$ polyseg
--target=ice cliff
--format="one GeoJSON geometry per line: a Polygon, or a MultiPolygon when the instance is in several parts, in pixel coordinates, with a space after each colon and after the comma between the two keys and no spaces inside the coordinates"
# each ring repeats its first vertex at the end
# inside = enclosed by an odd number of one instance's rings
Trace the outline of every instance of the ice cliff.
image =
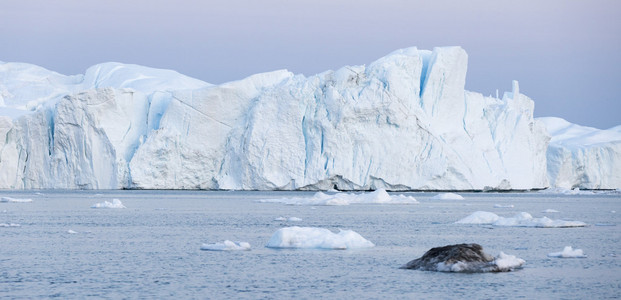
{"type": "Polygon", "coordinates": [[[582,126],[570,123],[563,119],[552,117],[539,118],[546,126],[548,131],[552,136],[547,152],[548,176],[552,186],[572,189],[576,188],[583,189],[616,189],[621,188],[621,125],[605,130],[582,126]]]}
{"type": "Polygon", "coordinates": [[[283,70],[254,75],[239,81],[213,85],[171,71],[114,63],[92,66],[84,75],[66,76],[32,65],[17,63],[0,63],[0,188],[69,188],[106,189],[131,188],[156,189],[235,189],[258,190],[287,189],[316,189],[463,190],[543,188],[549,186],[546,156],[549,138],[542,123],[533,118],[533,101],[519,92],[518,82],[500,99],[464,90],[468,55],[460,47],[443,47],[429,51],[410,48],[396,51],[366,66],[349,66],[308,77],[283,70]]]}

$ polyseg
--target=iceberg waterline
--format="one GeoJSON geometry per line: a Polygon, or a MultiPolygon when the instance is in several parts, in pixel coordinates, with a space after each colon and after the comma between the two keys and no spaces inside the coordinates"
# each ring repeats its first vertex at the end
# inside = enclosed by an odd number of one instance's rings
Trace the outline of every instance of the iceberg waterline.
{"type": "Polygon", "coordinates": [[[573,167],[550,167],[549,137],[543,123],[533,118],[534,102],[519,92],[518,82],[500,99],[464,90],[468,55],[459,47],[442,47],[429,51],[412,48],[398,50],[366,66],[351,66],[307,77],[283,70],[254,75],[239,81],[213,85],[171,71],[114,63],[92,66],[84,75],[66,76],[28,64],[0,63],[0,188],[21,189],[35,188],[106,189],[132,188],[147,189],[324,190],[336,188],[342,190],[500,190],[544,188],[553,185],[586,188],[621,187],[620,179],[606,174],[619,170],[616,148],[597,146],[609,156],[595,156],[612,162],[612,167],[601,169],[596,177],[593,168],[577,175],[573,167]]]}

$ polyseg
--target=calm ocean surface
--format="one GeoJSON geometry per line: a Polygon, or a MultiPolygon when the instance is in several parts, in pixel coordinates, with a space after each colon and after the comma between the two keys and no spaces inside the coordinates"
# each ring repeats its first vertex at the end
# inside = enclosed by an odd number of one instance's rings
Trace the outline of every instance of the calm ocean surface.
{"type": "Polygon", "coordinates": [[[304,192],[120,191],[0,191],[0,196],[33,199],[28,203],[0,203],[0,224],[10,225],[0,227],[0,298],[13,299],[50,298],[71,299],[91,298],[278,299],[462,299],[466,298],[479,299],[604,299],[621,297],[621,195],[603,195],[575,196],[534,193],[460,193],[466,200],[431,200],[436,193],[410,193],[421,203],[408,205],[291,206],[278,203],[257,203],[259,199],[314,195],[304,192]],[[495,256],[501,251],[526,260],[523,270],[505,273],[460,274],[403,270],[398,268],[433,247],[464,242],[480,243],[488,253],[495,256]],[[264,247],[274,232],[286,226],[311,226],[333,230],[352,229],[375,244],[373,248],[353,250],[278,250],[264,247]],[[476,211],[489,211],[501,216],[511,216],[519,212],[528,212],[534,216],[583,221],[590,226],[579,228],[527,228],[453,224],[476,211]],[[202,243],[217,243],[225,240],[249,242],[252,251],[200,251],[202,243]],[[548,253],[562,251],[565,246],[583,249],[588,258],[547,258],[548,253]],[[91,204],[121,199],[126,209],[92,209],[91,204]],[[279,217],[295,217],[303,219],[297,222],[275,221],[279,217]],[[547,209],[555,209],[558,213],[542,213],[547,209]],[[515,207],[495,208],[496,204],[515,207]]]}

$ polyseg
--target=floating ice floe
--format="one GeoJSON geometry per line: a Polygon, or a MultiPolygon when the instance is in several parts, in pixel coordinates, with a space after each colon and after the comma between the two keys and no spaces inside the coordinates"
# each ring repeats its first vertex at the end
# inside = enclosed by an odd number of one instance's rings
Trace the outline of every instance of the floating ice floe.
{"type": "Polygon", "coordinates": [[[583,227],[588,225],[586,223],[578,221],[554,220],[546,217],[538,218],[533,218],[528,212],[521,212],[512,217],[500,217],[494,213],[482,211],[478,211],[456,222],[458,224],[480,224],[511,227],[539,227],[552,228],[575,227],[583,227]]]}
{"type": "Polygon", "coordinates": [[[73,230],[68,230],[67,233],[70,234],[76,234],[79,233],[73,230]]]}
{"type": "Polygon", "coordinates": [[[290,218],[283,217],[279,217],[273,220],[276,221],[285,221],[294,222],[298,222],[302,221],[302,219],[297,217],[288,217],[290,218]]]}
{"type": "Polygon", "coordinates": [[[539,193],[547,194],[568,195],[597,195],[595,194],[612,195],[621,194],[621,189],[609,190],[582,190],[578,188],[570,189],[557,187],[555,188],[550,188],[539,191],[539,193]]]}
{"type": "Polygon", "coordinates": [[[207,244],[202,244],[200,248],[200,250],[209,251],[246,251],[251,250],[251,245],[247,242],[234,242],[229,240],[225,240],[225,241],[221,243],[207,244]]]}
{"type": "Polygon", "coordinates": [[[494,208],[514,208],[514,205],[510,204],[496,204],[495,203],[494,208]]]}
{"type": "Polygon", "coordinates": [[[441,193],[431,197],[431,199],[436,200],[464,200],[464,197],[458,194],[454,193],[441,193]]]}
{"type": "Polygon", "coordinates": [[[20,198],[4,197],[0,197],[0,202],[7,203],[9,202],[14,203],[26,203],[34,201],[32,199],[20,198]]]}
{"type": "Polygon", "coordinates": [[[282,228],[275,232],[270,239],[266,247],[271,248],[304,248],[327,249],[353,249],[375,247],[373,243],[367,240],[359,234],[351,230],[340,230],[339,233],[334,233],[327,229],[312,227],[299,227],[295,226],[282,228]]]}
{"type": "Polygon", "coordinates": [[[121,208],[126,208],[119,199],[113,199],[112,202],[106,201],[92,205],[91,208],[116,208],[114,209],[121,208]]]}
{"type": "Polygon", "coordinates": [[[558,252],[550,253],[549,252],[548,257],[567,258],[585,258],[588,256],[584,255],[584,254],[582,249],[574,249],[570,246],[566,246],[563,250],[564,251],[558,252]]]}
{"type": "Polygon", "coordinates": [[[556,213],[560,212],[558,210],[550,209],[546,209],[541,212],[543,213],[556,213]]]}
{"type": "Polygon", "coordinates": [[[21,227],[21,225],[20,224],[12,223],[0,223],[0,227],[21,227]]]}
{"type": "Polygon", "coordinates": [[[521,267],[525,262],[524,260],[512,255],[508,255],[502,252],[495,258],[484,252],[482,247],[477,244],[457,244],[433,248],[428,251],[421,257],[413,260],[400,268],[405,269],[413,269],[427,271],[452,272],[478,273],[483,272],[507,272],[521,267]]]}
{"type": "Polygon", "coordinates": [[[363,193],[344,193],[328,194],[321,192],[317,192],[311,197],[297,197],[289,198],[267,199],[258,200],[259,202],[266,203],[283,203],[289,205],[338,205],[361,204],[413,204],[418,202],[414,197],[402,195],[389,195],[385,189],[379,189],[373,192],[363,193]]]}

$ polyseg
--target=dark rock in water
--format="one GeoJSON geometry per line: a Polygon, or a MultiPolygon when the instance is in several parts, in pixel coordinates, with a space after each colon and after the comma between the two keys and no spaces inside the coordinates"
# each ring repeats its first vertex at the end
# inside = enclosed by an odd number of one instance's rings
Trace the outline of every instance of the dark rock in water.
{"type": "Polygon", "coordinates": [[[433,248],[428,251],[421,257],[411,261],[400,268],[405,269],[413,269],[429,271],[456,272],[497,272],[510,271],[521,266],[525,261],[514,256],[508,255],[501,252],[496,258],[484,252],[482,246],[473,243],[471,244],[459,244],[433,248]]]}

